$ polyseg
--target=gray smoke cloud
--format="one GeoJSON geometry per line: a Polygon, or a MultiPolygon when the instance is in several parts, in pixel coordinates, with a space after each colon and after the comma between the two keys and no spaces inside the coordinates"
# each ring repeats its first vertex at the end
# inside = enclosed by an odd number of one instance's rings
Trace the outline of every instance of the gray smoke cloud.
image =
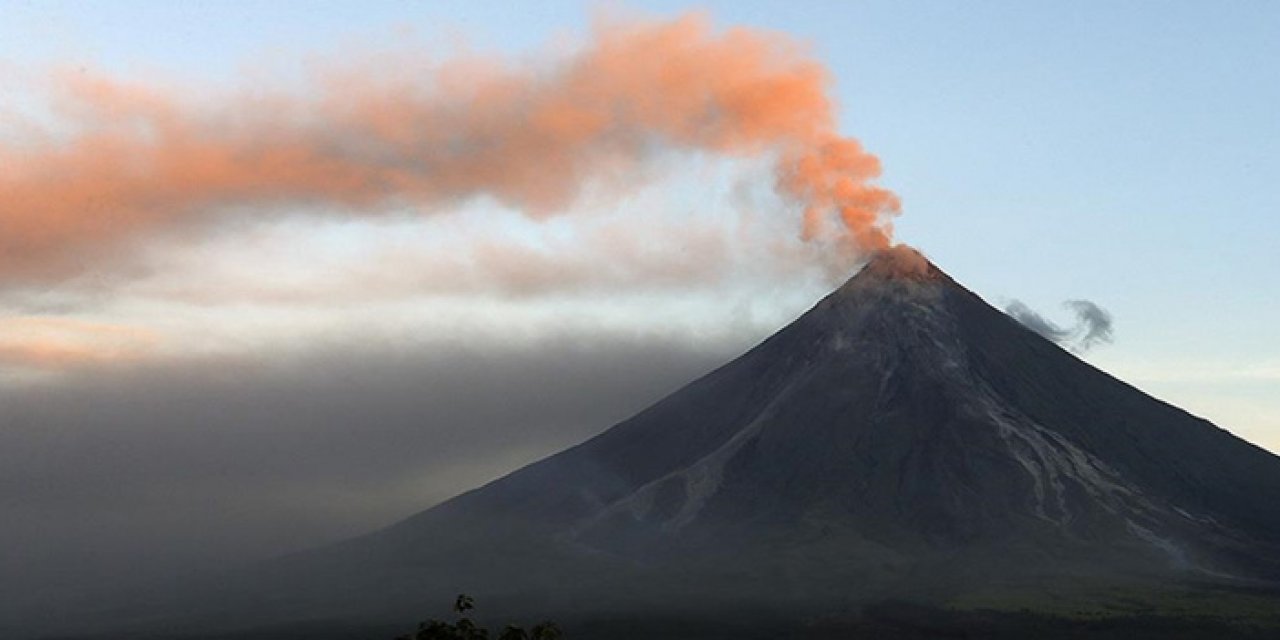
{"type": "Polygon", "coordinates": [[[752,338],[712,340],[585,330],[532,340],[476,340],[430,339],[416,346],[336,346],[292,354],[188,359],[84,370],[54,384],[0,388],[0,637],[16,637],[5,630],[8,619],[58,610],[73,599],[187,572],[245,563],[375,530],[604,430],[738,353],[752,338]]]}
{"type": "Polygon", "coordinates": [[[1005,312],[1020,323],[1043,337],[1060,344],[1070,338],[1072,333],[1071,329],[1061,327],[1045,318],[1021,301],[1015,300],[1006,305],[1005,312]]]}
{"type": "Polygon", "coordinates": [[[1113,321],[1110,313],[1095,303],[1087,300],[1078,299],[1066,301],[1062,304],[1076,315],[1076,321],[1073,326],[1063,327],[1049,320],[1019,300],[1014,300],[1005,306],[1005,312],[1020,323],[1042,336],[1076,353],[1083,353],[1100,344],[1112,342],[1113,336],[1113,321]]]}
{"type": "Polygon", "coordinates": [[[1063,304],[1076,313],[1079,323],[1078,327],[1081,331],[1078,343],[1083,350],[1087,350],[1100,343],[1110,343],[1113,338],[1113,323],[1111,314],[1091,301],[1085,300],[1069,300],[1063,304]]]}

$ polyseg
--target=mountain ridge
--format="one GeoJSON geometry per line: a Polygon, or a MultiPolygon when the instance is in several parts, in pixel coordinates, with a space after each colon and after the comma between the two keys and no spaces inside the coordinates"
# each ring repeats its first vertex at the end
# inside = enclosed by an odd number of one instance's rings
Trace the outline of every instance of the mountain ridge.
{"type": "Polygon", "coordinates": [[[466,590],[503,611],[599,615],[784,609],[787,615],[821,615],[887,599],[905,599],[947,606],[986,594],[1040,594],[1030,607],[1051,606],[1064,590],[1124,599],[1171,589],[1275,589],[1280,580],[1280,458],[1110,376],[996,310],[912,249],[897,247],[874,256],[862,270],[785,327],[741,355],[596,436],[373,533],[329,547],[281,558],[219,584],[205,608],[213,618],[256,611],[266,623],[318,617],[385,620],[411,615],[422,603],[466,590]]]}
{"type": "MultiPolygon", "coordinates": [[[[720,383],[720,378],[749,379],[746,390],[736,390],[741,406],[725,409],[730,415],[715,424],[691,424],[678,418],[690,408],[664,412],[665,424],[643,428],[645,414],[662,408],[664,401],[592,439],[544,461],[548,462],[582,450],[590,455],[570,465],[578,475],[543,471],[537,463],[514,473],[534,475],[519,480],[534,491],[493,499],[495,511],[531,516],[532,522],[553,515],[575,519],[602,508],[590,518],[599,522],[644,499],[656,500],[664,478],[686,476],[685,499],[663,526],[667,531],[684,529],[718,486],[707,465],[722,462],[763,431],[762,417],[777,412],[790,393],[807,384],[803,358],[831,358],[833,354],[857,353],[859,365],[873,360],[879,381],[861,380],[882,385],[904,381],[893,373],[904,366],[941,371],[963,367],[955,359],[971,355],[960,337],[950,334],[949,320],[963,321],[977,309],[995,311],[911,249],[899,248],[873,259],[863,270],[793,323],[734,361],[686,387],[691,391],[720,383]],[[941,298],[960,296],[963,303],[949,317],[939,318],[941,298]],[[569,487],[554,504],[546,499],[548,487],[569,487]],[[635,431],[641,439],[661,441],[638,452],[635,431]],[[846,328],[875,325],[870,336],[846,328]],[[795,368],[779,373],[773,363],[788,363],[795,368]],[[747,366],[745,373],[724,373],[732,366],[747,366]],[[785,342],[782,356],[770,351],[773,345],[785,342]],[[607,478],[599,474],[600,467],[608,467],[607,478]],[[797,337],[794,327],[808,330],[797,337]]],[[[1069,434],[1033,429],[1009,446],[1023,471],[1032,476],[1037,515],[1053,519],[1050,512],[1062,511],[1071,489],[1054,490],[1053,484],[1063,471],[1093,471],[1072,478],[1081,490],[1111,501],[1114,507],[1135,498],[1118,494],[1117,470],[1088,461],[1100,435],[1072,424],[1069,434]]],[[[984,410],[1004,438],[1013,437],[1012,423],[1038,420],[1000,406],[1008,390],[994,390],[1007,376],[993,367],[987,357],[966,365],[981,372],[962,389],[950,388],[955,379],[910,381],[930,387],[918,393],[934,397],[963,392],[967,411],[984,410]]],[[[1011,332],[1038,349],[1039,358],[1060,354],[1066,366],[1101,375],[1108,383],[1137,394],[1141,392],[1095,369],[996,311],[965,327],[997,332],[1002,339],[1011,332]]],[[[1206,422],[1142,394],[1165,410],[1181,413],[1176,420],[1206,422]]],[[[501,479],[459,500],[504,486],[501,479]]],[[[866,370],[839,370],[852,378],[869,378],[866,370]]],[[[826,448],[831,432],[817,439],[826,448]]],[[[825,395],[838,395],[842,390],[838,384],[825,395]]],[[[578,534],[592,526],[578,523],[578,534]]],[[[881,495],[900,494],[902,486],[881,495]]],[[[774,433],[774,444],[787,444],[774,433]]],[[[923,414],[922,421],[938,418],[923,414]]]]}
{"type": "MultiPolygon", "coordinates": [[[[1280,573],[1280,514],[1248,497],[1280,488],[1280,459],[1095,369],[991,307],[909,248],[881,255],[794,322],[739,357],[592,439],[421,513],[368,538],[401,551],[386,554],[393,564],[410,557],[431,564],[422,547],[468,545],[492,529],[508,528],[555,550],[554,557],[581,555],[629,566],[707,565],[705,557],[750,557],[790,548],[820,564],[876,565],[886,583],[945,557],[950,565],[990,563],[1010,541],[1035,572],[1166,576],[1180,579],[1271,580],[1280,573]],[[1223,456],[1256,476],[1172,458],[1161,440],[1182,441],[1183,454],[1223,456]],[[446,521],[474,523],[453,537],[435,531],[446,521]],[[954,560],[972,552],[974,563],[954,560]]],[[[761,577],[761,592],[774,583],[761,577]]]]}

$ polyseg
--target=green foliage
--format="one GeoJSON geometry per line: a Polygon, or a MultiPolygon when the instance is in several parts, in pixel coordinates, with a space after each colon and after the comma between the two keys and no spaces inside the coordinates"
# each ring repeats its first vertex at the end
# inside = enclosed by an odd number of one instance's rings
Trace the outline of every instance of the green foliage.
{"type": "MultiPolygon", "coordinates": [[[[489,630],[479,626],[465,614],[475,608],[473,597],[460,593],[454,601],[453,611],[461,617],[452,624],[437,620],[430,620],[419,623],[416,633],[400,636],[395,640],[490,640],[489,630]]],[[[564,636],[559,627],[554,622],[546,621],[533,626],[528,632],[523,627],[508,625],[497,635],[496,640],[562,640],[564,636]]]]}

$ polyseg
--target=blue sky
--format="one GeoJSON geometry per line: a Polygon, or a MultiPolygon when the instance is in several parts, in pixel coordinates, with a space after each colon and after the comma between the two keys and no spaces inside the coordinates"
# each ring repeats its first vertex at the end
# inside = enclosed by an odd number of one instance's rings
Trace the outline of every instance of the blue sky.
{"type": "MultiPolygon", "coordinates": [[[[319,3],[0,2],[0,73],[82,63],[125,76],[157,74],[231,85],[276,59],[286,68],[292,61],[407,37],[430,43],[463,39],[476,49],[524,52],[584,30],[594,11],[670,14],[705,8],[719,26],[742,25],[777,30],[809,44],[834,76],[843,132],[858,138],[884,162],[883,182],[904,199],[898,239],[919,247],[953,276],[995,304],[1017,297],[1054,319],[1067,320],[1062,300],[1087,297],[1111,311],[1116,320],[1116,340],[1087,357],[1111,373],[1262,444],[1280,451],[1280,295],[1280,189],[1280,4],[1264,2],[1078,2],[1074,3],[836,2],[589,3],[411,2],[319,3]]],[[[817,290],[752,303],[766,308],[760,328],[799,311],[817,290]]],[[[701,323],[697,315],[717,314],[714,299],[673,305],[690,318],[653,317],[652,325],[701,323]]],[[[95,319],[137,317],[147,304],[133,301],[95,312],[95,319]]],[[[264,314],[237,335],[274,323],[287,327],[297,316],[264,314]]],[[[339,225],[321,233],[335,247],[357,244],[339,225]]],[[[552,316],[568,302],[547,299],[525,311],[552,316]]],[[[236,311],[223,309],[208,324],[224,326],[236,311]]],[[[622,303],[628,315],[646,303],[622,303]]]]}

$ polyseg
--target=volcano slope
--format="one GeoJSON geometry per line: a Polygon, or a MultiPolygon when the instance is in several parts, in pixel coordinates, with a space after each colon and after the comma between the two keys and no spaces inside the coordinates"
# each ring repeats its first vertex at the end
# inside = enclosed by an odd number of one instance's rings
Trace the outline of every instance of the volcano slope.
{"type": "Polygon", "coordinates": [[[1280,459],[1209,423],[1143,393],[1099,371],[990,306],[907,247],[880,252],[852,279],[761,345],[594,438],[378,532],[329,548],[284,558],[257,569],[249,583],[214,591],[204,602],[234,619],[286,621],[306,619],[412,620],[426,606],[464,590],[503,614],[537,612],[579,620],[662,614],[711,618],[744,611],[817,618],[872,602],[906,600],[950,607],[995,607],[1077,615],[1156,612],[1234,616],[1280,603],[1280,459]]]}

